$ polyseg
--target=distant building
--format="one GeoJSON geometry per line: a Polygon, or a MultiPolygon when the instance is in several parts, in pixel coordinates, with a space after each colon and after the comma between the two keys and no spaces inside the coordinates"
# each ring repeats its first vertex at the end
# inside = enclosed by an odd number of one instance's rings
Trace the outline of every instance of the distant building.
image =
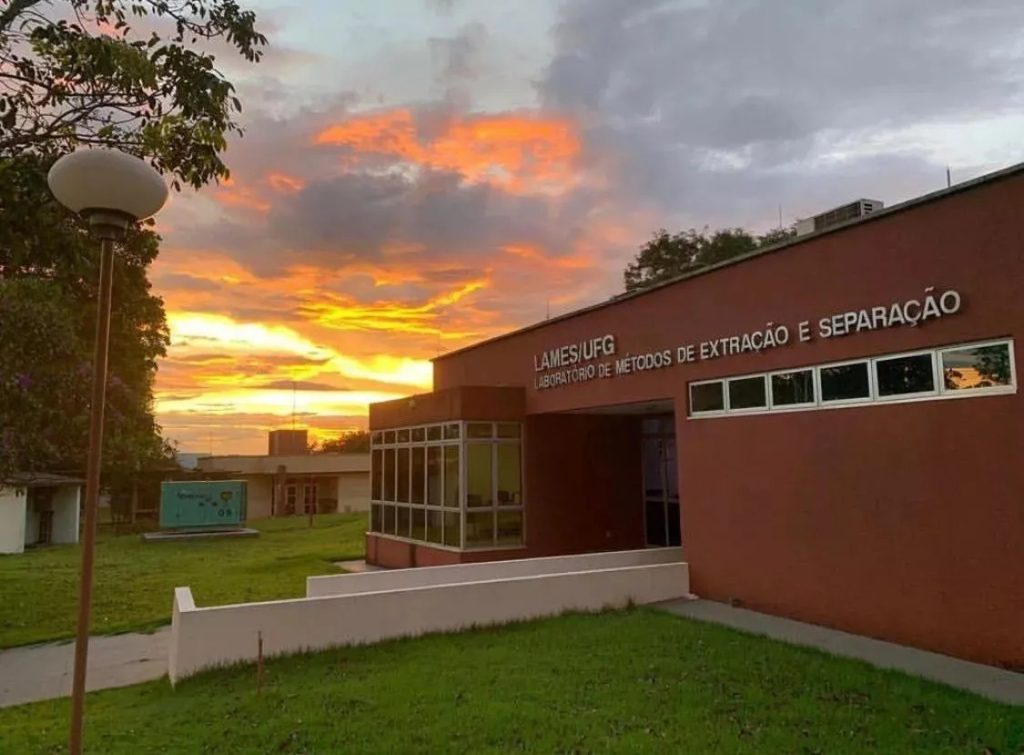
{"type": "Polygon", "coordinates": [[[198,460],[212,455],[204,452],[178,452],[175,455],[176,462],[184,469],[189,470],[194,470],[198,468],[198,460]]]}
{"type": "Polygon", "coordinates": [[[308,450],[306,430],[283,430],[270,432],[269,448],[279,452],[266,455],[226,455],[204,456],[197,459],[198,471],[224,474],[248,482],[248,519],[254,519],[272,516],[302,515],[313,511],[318,513],[368,511],[370,494],[370,454],[311,454],[308,450]]]}
{"type": "Polygon", "coordinates": [[[309,454],[307,432],[304,428],[299,430],[278,430],[270,431],[268,437],[268,454],[272,456],[285,455],[304,455],[309,454]]]}
{"type": "Polygon", "coordinates": [[[78,539],[82,480],[51,474],[36,474],[17,477],[0,485],[0,553],[22,553],[27,546],[62,543],[76,543],[78,539]]]}

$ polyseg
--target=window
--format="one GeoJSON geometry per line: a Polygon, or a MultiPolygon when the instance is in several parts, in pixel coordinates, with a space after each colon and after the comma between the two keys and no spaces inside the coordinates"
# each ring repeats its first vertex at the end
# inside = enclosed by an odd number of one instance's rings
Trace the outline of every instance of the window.
{"type": "Polygon", "coordinates": [[[733,413],[758,413],[802,409],[834,408],[875,403],[928,400],[1013,393],[1017,391],[1013,341],[1001,340],[934,349],[912,353],[888,355],[859,360],[779,371],[765,375],[736,377],[689,383],[690,418],[727,416],[733,413]],[[771,396],[766,407],[765,392],[771,396]]]}
{"type": "Polygon", "coordinates": [[[1013,387],[1014,383],[1014,367],[1012,357],[1012,345],[1007,342],[993,344],[949,349],[940,352],[940,367],[942,374],[942,391],[946,394],[957,394],[981,392],[993,389],[1013,387]]]}
{"type": "Polygon", "coordinates": [[[765,376],[757,376],[732,379],[728,380],[729,398],[729,410],[734,410],[764,408],[767,404],[765,382],[765,376]]]}
{"type": "Polygon", "coordinates": [[[467,446],[467,506],[471,508],[488,507],[493,507],[492,488],[493,481],[492,458],[492,444],[486,443],[472,443],[467,446]]]}
{"type": "Polygon", "coordinates": [[[894,396],[918,395],[935,392],[934,365],[933,353],[925,353],[874,360],[878,398],[894,396]]]}
{"type": "Polygon", "coordinates": [[[456,445],[444,446],[444,506],[449,507],[459,507],[459,455],[460,447],[456,445]]]}
{"type": "Polygon", "coordinates": [[[440,446],[429,446],[426,448],[427,458],[427,498],[426,502],[428,506],[442,506],[442,456],[443,448],[440,446]]]}
{"type": "Polygon", "coordinates": [[[423,447],[414,447],[411,449],[412,459],[411,469],[412,473],[412,479],[410,497],[410,502],[414,504],[424,504],[425,468],[424,459],[427,448],[423,447]]]}
{"type": "Polygon", "coordinates": [[[870,398],[870,385],[867,362],[855,362],[820,368],[821,396],[822,402],[865,400],[870,398]]]}
{"type": "Polygon", "coordinates": [[[772,407],[808,405],[815,403],[815,396],[813,370],[808,369],[770,375],[772,407]]]}
{"type": "Polygon", "coordinates": [[[381,457],[383,453],[381,449],[376,449],[372,450],[371,467],[372,472],[371,477],[371,500],[381,500],[382,481],[381,474],[381,457]]]}
{"type": "Polygon", "coordinates": [[[369,531],[452,548],[476,548],[513,547],[522,544],[524,528],[522,458],[522,424],[513,422],[446,422],[423,426],[374,431],[371,447],[371,507],[369,519],[369,531]]]}
{"type": "Polygon", "coordinates": [[[714,382],[690,384],[690,409],[692,414],[720,411],[725,409],[723,389],[723,385],[721,381],[714,382]]]}
{"type": "Polygon", "coordinates": [[[410,448],[399,448],[397,451],[398,457],[397,472],[398,476],[397,481],[397,500],[405,503],[409,502],[410,487],[409,483],[410,467],[410,448]]]}

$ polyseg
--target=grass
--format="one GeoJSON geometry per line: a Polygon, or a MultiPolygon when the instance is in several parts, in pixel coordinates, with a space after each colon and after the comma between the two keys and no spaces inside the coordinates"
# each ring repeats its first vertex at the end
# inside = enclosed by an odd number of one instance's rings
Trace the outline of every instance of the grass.
{"type": "MultiPolygon", "coordinates": [[[[86,750],[107,753],[393,753],[619,752],[764,753],[1009,754],[1024,750],[1024,709],[1003,706],[966,693],[857,662],[645,609],[595,615],[572,615],[497,629],[433,636],[269,661],[263,693],[257,697],[252,665],[201,674],[171,689],[166,681],[90,694],[87,704],[86,750]]],[[[0,753],[62,753],[68,704],[65,699],[0,710],[0,753]]]]}
{"type": "MultiPolygon", "coordinates": [[[[251,525],[262,533],[256,538],[144,543],[138,535],[101,534],[97,541],[94,580],[92,633],[101,634],[150,629],[169,622],[174,586],[191,586],[198,606],[304,596],[306,576],[337,572],[334,561],[363,557],[366,514],[318,514],[312,531],[305,516],[262,520],[251,525]]],[[[0,648],[74,637],[81,552],[78,545],[43,548],[16,555],[0,556],[0,648]]]]}

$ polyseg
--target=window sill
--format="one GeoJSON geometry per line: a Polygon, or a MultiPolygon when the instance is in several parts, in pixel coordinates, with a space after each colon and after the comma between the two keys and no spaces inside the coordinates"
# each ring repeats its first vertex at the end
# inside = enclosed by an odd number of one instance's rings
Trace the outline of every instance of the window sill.
{"type": "Polygon", "coordinates": [[[435,549],[459,553],[506,551],[524,550],[528,546],[524,544],[512,545],[500,545],[478,546],[463,548],[407,538],[391,534],[368,531],[364,534],[379,538],[435,549]]]}

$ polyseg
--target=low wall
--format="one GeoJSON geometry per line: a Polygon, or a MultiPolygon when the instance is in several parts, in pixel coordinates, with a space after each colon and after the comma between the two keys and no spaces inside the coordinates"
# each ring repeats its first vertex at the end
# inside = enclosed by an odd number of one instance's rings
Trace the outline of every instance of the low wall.
{"type": "Polygon", "coordinates": [[[488,580],[600,569],[683,562],[682,548],[652,548],[646,549],[536,558],[414,568],[347,574],[307,577],[306,597],[354,594],[384,590],[405,589],[478,580],[488,580]]]}
{"type": "Polygon", "coordinates": [[[370,643],[391,638],[465,629],[475,625],[490,625],[560,614],[566,611],[589,611],[622,607],[631,602],[645,604],[684,597],[689,591],[688,566],[683,562],[670,563],[478,581],[352,594],[202,608],[196,608],[189,587],[175,589],[169,659],[169,678],[174,683],[203,669],[257,658],[257,633],[262,633],[265,656],[270,656],[345,645],[370,643]]]}

